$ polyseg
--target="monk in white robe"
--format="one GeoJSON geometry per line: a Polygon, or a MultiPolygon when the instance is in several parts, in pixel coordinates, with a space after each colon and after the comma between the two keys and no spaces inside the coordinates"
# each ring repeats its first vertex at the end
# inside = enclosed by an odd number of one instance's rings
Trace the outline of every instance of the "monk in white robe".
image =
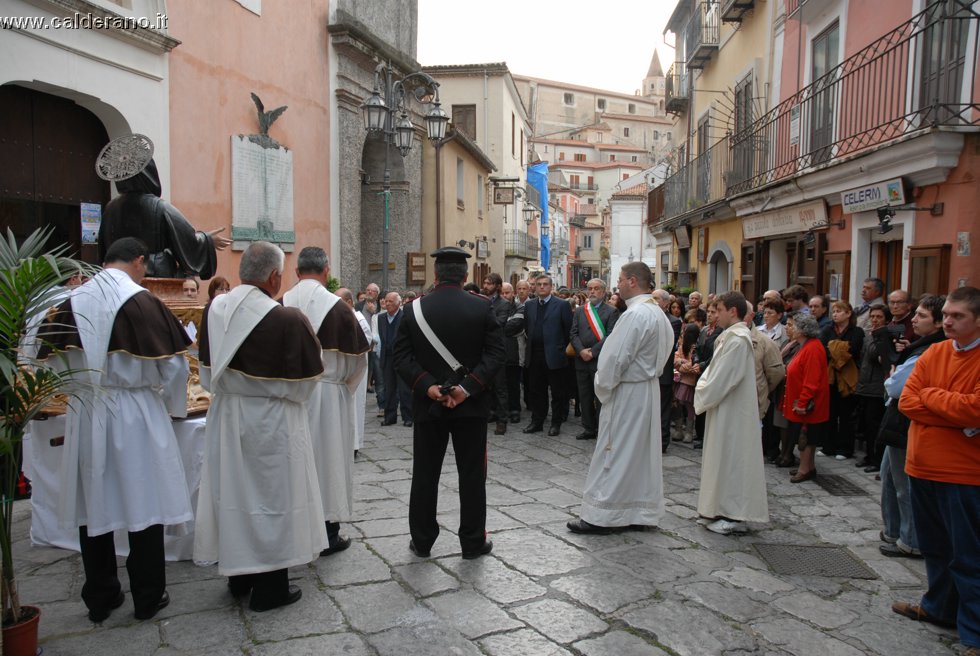
{"type": "MultiPolygon", "coordinates": [[[[354,421],[354,456],[363,448],[365,427],[366,402],[368,375],[364,375],[358,385],[354,395],[355,412],[354,421]]],[[[354,309],[354,314],[368,344],[368,352],[363,355],[366,370],[370,368],[369,354],[374,344],[374,340],[369,319],[359,310],[354,309]]],[[[354,308],[354,298],[352,292],[346,288],[339,288],[336,293],[349,307],[354,308]]]]}
{"type": "Polygon", "coordinates": [[[350,547],[351,539],[339,534],[339,522],[351,520],[353,512],[353,461],[356,416],[355,397],[357,388],[365,377],[367,365],[365,356],[369,346],[351,308],[325,287],[329,274],[328,256],[320,247],[304,247],[298,255],[296,272],[299,282],[283,296],[283,306],[298,308],[307,317],[318,338],[324,370],[316,389],[307,405],[314,454],[329,544],[319,555],[327,556],[350,547]]]}
{"type": "Polygon", "coordinates": [[[574,533],[606,533],[633,525],[656,526],[664,514],[662,469],[659,377],[674,347],[673,330],[665,314],[649,293],[652,277],[649,267],[639,261],[623,266],[618,283],[620,296],[626,300],[628,309],[619,319],[614,329],[605,340],[595,379],[595,392],[603,407],[596,446],[587,477],[579,519],[568,522],[568,528],[574,533]]]}
{"type": "Polygon", "coordinates": [[[750,331],[742,319],[747,312],[745,297],[738,292],[727,292],[718,299],[718,324],[724,331],[716,340],[712,360],[696,384],[694,404],[697,414],[706,413],[706,424],[698,507],[698,511],[709,530],[723,534],[747,531],[744,522],[765,522],[769,520],[761,440],[755,362],[750,331]]]}
{"type": "Polygon", "coordinates": [[[78,528],[86,580],[81,593],[92,621],[101,622],[125,601],[117,574],[113,532],[119,528],[129,532],[130,553],[126,561],[137,619],[149,619],[170,602],[166,587],[163,527],[182,524],[193,519],[184,471],[170,416],[186,416],[187,361],[183,355],[190,340],[165,305],[137,283],[145,276],[146,245],[132,237],[115,241],[106,252],[105,269],[72,293],[38,332],[42,347],[38,356],[45,359],[53,348],[66,351],[60,365],[81,371],[77,377],[87,384],[78,388],[68,407],[57,514],[61,528],[78,528]]]}
{"type": "Polygon", "coordinates": [[[284,255],[278,247],[262,241],[252,243],[242,256],[239,273],[243,284],[212,301],[202,322],[200,344],[201,384],[213,394],[207,420],[205,453],[199,496],[193,560],[202,564],[218,563],[218,572],[229,577],[229,589],[234,596],[252,595],[248,607],[257,612],[296,602],[301,596],[300,588],[289,585],[287,568],[312,562],[327,545],[321,498],[317,479],[306,404],[315,390],[323,370],[319,344],[308,321],[299,310],[283,307],[272,298],[280,289],[284,255]]]}

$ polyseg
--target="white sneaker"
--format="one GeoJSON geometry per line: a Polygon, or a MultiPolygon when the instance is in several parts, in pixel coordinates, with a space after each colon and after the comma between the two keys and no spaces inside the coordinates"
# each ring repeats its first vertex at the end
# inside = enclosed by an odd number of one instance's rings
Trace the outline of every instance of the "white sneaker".
{"type": "Polygon", "coordinates": [[[746,533],[748,530],[743,522],[731,521],[724,519],[720,519],[706,526],[706,528],[710,531],[723,535],[729,535],[735,533],[746,533]]]}
{"type": "Polygon", "coordinates": [[[846,456],[839,454],[835,456],[835,458],[836,460],[841,461],[845,460],[848,458],[846,456]]]}

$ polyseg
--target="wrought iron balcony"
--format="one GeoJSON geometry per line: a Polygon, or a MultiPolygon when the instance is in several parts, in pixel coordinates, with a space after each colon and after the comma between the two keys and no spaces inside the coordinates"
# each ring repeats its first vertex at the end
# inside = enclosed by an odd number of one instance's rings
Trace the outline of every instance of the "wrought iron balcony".
{"type": "Polygon", "coordinates": [[[737,195],[779,181],[918,133],[937,128],[958,129],[980,127],[980,104],[976,85],[979,44],[976,37],[980,20],[970,0],[940,0],[855,54],[733,136],[731,142],[732,163],[727,181],[727,195],[737,195]]]}
{"type": "Polygon", "coordinates": [[[504,238],[504,245],[505,257],[516,257],[527,260],[537,260],[540,252],[540,246],[536,237],[522,230],[517,230],[514,229],[505,231],[504,238]]]}
{"type": "Polygon", "coordinates": [[[569,225],[579,228],[585,228],[587,216],[584,214],[575,214],[569,216],[569,225]]]}
{"type": "Polygon", "coordinates": [[[700,207],[725,199],[727,182],[730,175],[729,170],[731,160],[730,139],[726,136],[667,179],[664,184],[664,218],[669,219],[695,210],[700,207]]]}
{"type": "Polygon", "coordinates": [[[687,54],[687,66],[689,70],[702,69],[718,49],[720,32],[719,6],[717,1],[703,0],[695,3],[691,18],[687,24],[685,42],[685,50],[687,54]]]}
{"type": "Polygon", "coordinates": [[[667,73],[665,83],[666,111],[670,113],[679,114],[687,111],[689,105],[690,95],[687,71],[686,62],[678,61],[671,65],[667,73]]]}
{"type": "Polygon", "coordinates": [[[741,23],[745,14],[754,8],[754,0],[723,0],[721,10],[721,21],[728,22],[741,23]]]}
{"type": "Polygon", "coordinates": [[[575,190],[581,190],[594,191],[598,190],[598,185],[593,183],[583,182],[569,182],[569,188],[575,190]]]}

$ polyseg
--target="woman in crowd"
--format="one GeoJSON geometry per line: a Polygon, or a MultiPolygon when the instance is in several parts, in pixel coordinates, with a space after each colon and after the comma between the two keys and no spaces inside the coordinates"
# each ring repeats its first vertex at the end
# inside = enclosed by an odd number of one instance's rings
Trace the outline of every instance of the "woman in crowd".
{"type": "Polygon", "coordinates": [[[892,319],[887,306],[872,306],[869,311],[870,331],[865,335],[860,363],[858,383],[855,393],[858,405],[859,431],[864,437],[866,448],[866,457],[855,465],[864,468],[865,473],[878,472],[880,467],[881,455],[875,447],[878,432],[885,409],[884,396],[884,382],[887,377],[891,362],[888,356],[887,344],[883,344],[882,339],[889,339],[885,326],[892,319]]]}
{"type": "Polygon", "coordinates": [[[674,316],[683,320],[686,311],[685,306],[682,300],[678,299],[675,299],[670,302],[669,309],[670,314],[674,316]]]}
{"type": "Polygon", "coordinates": [[[792,323],[792,332],[800,346],[799,350],[788,366],[785,382],[785,391],[781,409],[789,424],[789,436],[791,444],[800,440],[805,425],[805,443],[800,441],[800,465],[789,480],[794,484],[813,479],[817,475],[814,459],[816,447],[821,446],[827,438],[830,398],[826,349],[819,337],[820,332],[817,320],[808,314],[793,313],[786,324],[792,323]]]}
{"type": "Polygon", "coordinates": [[[898,402],[905,384],[918,358],[932,345],[945,339],[942,310],[946,297],[926,295],[921,299],[912,319],[913,329],[917,339],[907,346],[896,346],[901,349],[893,374],[883,383],[888,399],[878,438],[884,449],[881,466],[881,509],[884,527],[880,534],[881,542],[879,549],[884,555],[898,557],[921,558],[911,506],[909,479],[905,471],[907,436],[910,420],[898,410],[898,402]]]}
{"type": "Polygon", "coordinates": [[[855,437],[852,417],[858,400],[854,395],[858,378],[858,367],[864,340],[864,331],[857,326],[852,306],[845,300],[836,300],[831,307],[832,323],[821,331],[821,340],[826,347],[828,366],[828,380],[830,388],[830,403],[829,430],[832,437],[822,450],[822,455],[834,455],[839,461],[853,457],[855,437]]]}
{"type": "Polygon", "coordinates": [[[216,296],[230,292],[231,288],[229,281],[225,278],[221,276],[216,276],[211,279],[208,288],[208,296],[210,301],[213,301],[216,296]]]}
{"type": "Polygon", "coordinates": [[[694,440],[695,426],[695,415],[693,403],[694,395],[694,388],[697,382],[698,374],[695,366],[698,362],[695,346],[701,331],[696,324],[691,323],[685,327],[674,357],[674,369],[676,373],[675,379],[674,396],[683,413],[684,426],[680,430],[684,443],[690,443],[694,440]]]}
{"type": "Polygon", "coordinates": [[[786,334],[782,322],[785,306],[781,300],[771,299],[764,302],[763,307],[763,324],[758,327],[759,331],[773,340],[781,350],[789,341],[789,337],[786,334]]]}
{"type": "MultiPolygon", "coordinates": [[[[787,417],[783,414],[782,405],[786,387],[785,377],[774,391],[771,405],[772,411],[772,428],[779,431],[780,445],[780,453],[775,464],[779,467],[792,467],[797,463],[793,454],[796,444],[796,439],[791,439],[787,417]]],[[[781,357],[784,365],[787,369],[802,345],[797,339],[797,334],[795,328],[795,322],[788,320],[785,326],[785,333],[789,341],[781,348],[781,357]]]]}

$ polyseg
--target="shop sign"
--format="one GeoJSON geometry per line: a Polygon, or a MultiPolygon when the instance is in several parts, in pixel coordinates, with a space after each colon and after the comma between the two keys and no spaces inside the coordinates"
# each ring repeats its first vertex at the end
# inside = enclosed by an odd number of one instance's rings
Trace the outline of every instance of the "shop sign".
{"type": "Polygon", "coordinates": [[[901,179],[895,179],[841,192],[842,209],[844,213],[851,214],[858,212],[871,210],[892,205],[905,205],[904,191],[901,179]]]}
{"type": "Polygon", "coordinates": [[[820,200],[764,212],[753,216],[742,218],[743,238],[747,240],[756,238],[805,232],[816,226],[821,226],[827,223],[826,208],[824,202],[820,200]]]}

